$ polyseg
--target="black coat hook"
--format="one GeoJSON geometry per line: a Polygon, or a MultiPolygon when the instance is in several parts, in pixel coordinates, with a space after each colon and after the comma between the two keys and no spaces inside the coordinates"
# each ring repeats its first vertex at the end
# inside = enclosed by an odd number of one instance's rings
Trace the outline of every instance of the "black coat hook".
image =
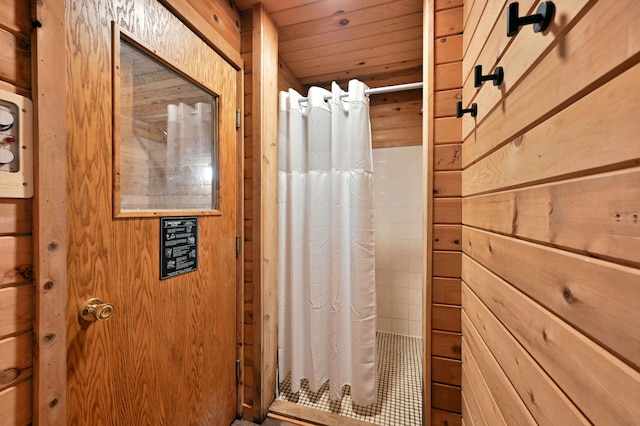
{"type": "Polygon", "coordinates": [[[482,65],[478,65],[474,67],[474,87],[480,87],[483,81],[488,81],[493,80],[493,86],[499,86],[502,82],[504,78],[504,72],[501,66],[496,67],[493,74],[482,75],[482,65]]]}
{"type": "Polygon", "coordinates": [[[520,26],[531,24],[534,24],[534,32],[543,32],[552,21],[555,10],[555,6],[550,0],[545,2],[541,2],[536,12],[536,14],[522,17],[519,17],[519,3],[515,2],[508,5],[507,14],[507,37],[513,37],[518,33],[520,26]]]}
{"type": "Polygon", "coordinates": [[[458,101],[456,106],[457,112],[456,111],[456,116],[457,118],[461,118],[464,114],[469,113],[472,117],[476,117],[477,115],[477,105],[476,103],[472,103],[471,107],[467,109],[463,109],[462,106],[462,101],[458,101]]]}

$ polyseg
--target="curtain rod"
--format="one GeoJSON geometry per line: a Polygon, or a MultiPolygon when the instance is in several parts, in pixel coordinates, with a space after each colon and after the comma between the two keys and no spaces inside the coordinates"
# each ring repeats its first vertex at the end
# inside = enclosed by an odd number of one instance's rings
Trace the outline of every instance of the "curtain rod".
{"type": "MultiPolygon", "coordinates": [[[[394,92],[410,90],[419,89],[423,89],[423,82],[417,82],[415,83],[411,83],[396,85],[367,89],[364,92],[365,95],[374,95],[378,94],[394,92]]],[[[308,99],[305,97],[299,99],[299,102],[306,102],[308,99]]],[[[331,98],[331,94],[324,97],[325,102],[331,98]]],[[[349,93],[344,93],[339,97],[347,97],[349,93]]]]}

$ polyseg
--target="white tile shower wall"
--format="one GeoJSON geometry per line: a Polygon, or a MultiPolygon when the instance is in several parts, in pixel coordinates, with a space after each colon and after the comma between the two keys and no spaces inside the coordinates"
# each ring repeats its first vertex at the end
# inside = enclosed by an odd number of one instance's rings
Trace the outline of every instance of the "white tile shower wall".
{"type": "Polygon", "coordinates": [[[375,185],[376,290],[377,294],[377,330],[381,331],[414,336],[422,336],[422,204],[422,146],[382,148],[373,149],[375,185]]]}

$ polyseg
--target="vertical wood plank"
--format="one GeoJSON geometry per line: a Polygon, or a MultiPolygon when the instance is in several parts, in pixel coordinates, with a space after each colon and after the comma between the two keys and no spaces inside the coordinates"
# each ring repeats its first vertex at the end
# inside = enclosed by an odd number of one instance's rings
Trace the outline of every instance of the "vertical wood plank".
{"type": "Polygon", "coordinates": [[[435,57],[434,34],[435,0],[423,0],[423,78],[422,105],[423,109],[422,122],[423,164],[423,265],[423,319],[423,361],[423,424],[432,424],[432,414],[431,363],[431,356],[427,355],[431,352],[433,338],[431,313],[432,307],[433,246],[434,202],[433,198],[434,178],[434,169],[433,160],[435,133],[434,119],[435,115],[434,89],[435,57]]]}
{"type": "Polygon", "coordinates": [[[67,271],[66,196],[66,180],[59,177],[66,176],[67,153],[66,102],[66,58],[64,53],[66,27],[65,0],[51,0],[44,2],[35,2],[34,16],[43,26],[34,30],[34,79],[35,135],[37,149],[35,153],[35,179],[38,184],[38,189],[34,197],[34,228],[35,304],[35,341],[33,421],[35,425],[60,425],[66,423],[66,379],[67,375],[66,354],[67,271]]]}
{"type": "Polygon", "coordinates": [[[256,368],[255,374],[257,394],[255,398],[254,417],[255,421],[263,421],[275,396],[276,383],[277,329],[277,198],[277,128],[278,94],[277,90],[278,72],[278,34],[276,25],[261,2],[253,7],[253,32],[252,36],[253,66],[253,103],[252,107],[253,121],[253,158],[257,159],[254,163],[254,232],[259,242],[254,244],[254,267],[260,269],[253,275],[260,278],[254,300],[254,320],[256,368]]]}

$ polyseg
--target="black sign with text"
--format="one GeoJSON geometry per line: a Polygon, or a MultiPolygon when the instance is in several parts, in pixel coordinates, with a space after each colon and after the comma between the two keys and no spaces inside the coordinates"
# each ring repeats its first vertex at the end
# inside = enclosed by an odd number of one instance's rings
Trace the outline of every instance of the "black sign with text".
{"type": "Polygon", "coordinates": [[[164,279],[189,272],[194,271],[198,269],[198,217],[169,217],[167,218],[160,218],[160,262],[160,279],[164,279]]]}

